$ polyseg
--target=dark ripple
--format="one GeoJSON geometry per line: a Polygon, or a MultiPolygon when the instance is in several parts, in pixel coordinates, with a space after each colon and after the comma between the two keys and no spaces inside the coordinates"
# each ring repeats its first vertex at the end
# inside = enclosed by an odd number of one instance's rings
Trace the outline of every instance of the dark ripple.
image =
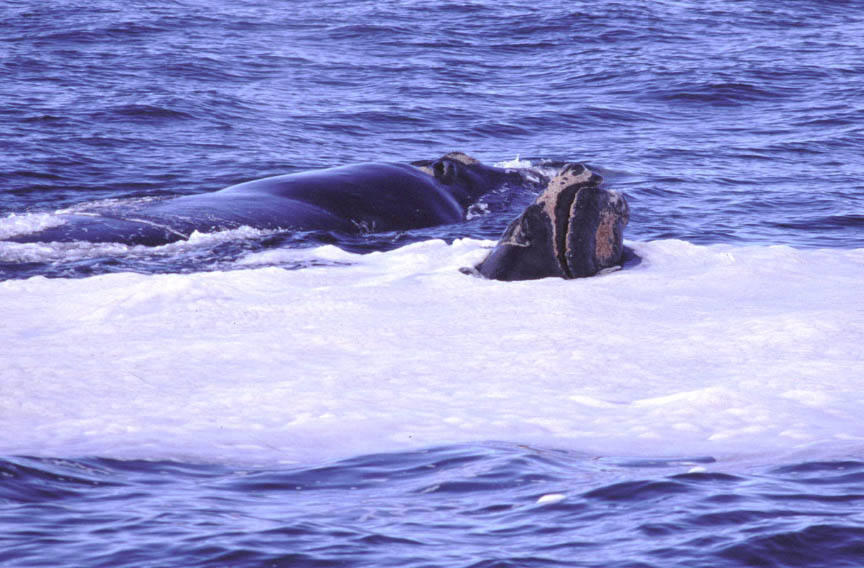
{"type": "Polygon", "coordinates": [[[584,498],[612,501],[638,501],[659,500],[676,494],[689,492],[689,488],[685,485],[669,481],[634,481],[632,482],[625,482],[597,489],[584,494],[584,498]]]}
{"type": "Polygon", "coordinates": [[[787,228],[806,230],[825,229],[829,230],[841,228],[847,229],[859,230],[864,227],[864,215],[856,214],[849,214],[847,215],[833,215],[822,217],[818,216],[802,219],[794,219],[787,221],[777,222],[776,226],[787,228]]]}
{"type": "Polygon", "coordinates": [[[367,24],[358,24],[338,25],[328,30],[326,35],[332,39],[337,40],[342,40],[361,39],[366,40],[376,38],[376,36],[382,36],[387,40],[391,40],[408,34],[409,30],[399,26],[380,24],[367,24]]]}
{"type": "Polygon", "coordinates": [[[845,567],[859,567],[864,556],[864,528],[826,524],[809,526],[803,529],[783,532],[753,539],[727,548],[718,555],[722,558],[748,566],[764,566],[805,567],[810,568],[818,566],[845,567]]]}
{"type": "MultiPolygon", "coordinates": [[[[129,105],[124,105],[110,109],[107,113],[109,115],[145,120],[156,119],[166,119],[170,120],[195,118],[192,114],[164,107],[145,104],[131,104],[129,105]]],[[[110,116],[106,119],[111,120],[110,116]]],[[[95,118],[99,118],[97,114],[95,118]]]]}
{"type": "Polygon", "coordinates": [[[678,101],[706,103],[713,106],[738,106],[759,101],[772,101],[783,98],[785,94],[777,89],[770,89],[747,83],[703,83],[690,85],[686,84],[675,85],[664,91],[660,91],[657,95],[662,100],[674,102],[678,101]]]}
{"type": "Polygon", "coordinates": [[[57,500],[79,496],[89,488],[99,487],[105,484],[116,487],[116,483],[103,481],[101,474],[105,471],[88,466],[86,462],[80,462],[61,460],[43,460],[35,461],[22,459],[20,460],[0,460],[0,503],[12,503],[33,504],[45,501],[52,502],[57,500]]]}

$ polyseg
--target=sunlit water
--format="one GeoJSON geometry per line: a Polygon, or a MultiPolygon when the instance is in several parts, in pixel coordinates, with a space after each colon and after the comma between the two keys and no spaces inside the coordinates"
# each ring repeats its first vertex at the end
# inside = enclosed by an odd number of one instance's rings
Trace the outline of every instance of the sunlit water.
{"type": "Polygon", "coordinates": [[[11,566],[832,566],[860,566],[864,557],[864,425],[862,282],[864,278],[864,65],[860,56],[864,9],[860,2],[547,2],[529,6],[507,2],[6,2],[0,8],[0,239],[58,223],[60,213],[215,190],[247,179],[362,161],[426,159],[461,149],[488,163],[550,171],[566,161],[587,161],[629,199],[633,214],[626,237],[643,262],[629,269],[582,281],[488,282],[458,271],[477,262],[534,195],[519,189],[485,196],[464,224],[364,237],[239,229],[154,248],[117,245],[0,243],[0,564],[11,566]]]}

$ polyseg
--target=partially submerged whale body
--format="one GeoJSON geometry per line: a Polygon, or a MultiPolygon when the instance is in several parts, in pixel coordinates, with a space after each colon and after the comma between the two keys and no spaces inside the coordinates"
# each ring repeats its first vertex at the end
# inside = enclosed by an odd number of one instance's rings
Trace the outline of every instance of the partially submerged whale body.
{"type": "Polygon", "coordinates": [[[16,242],[116,242],[133,245],[155,246],[186,239],[194,232],[211,232],[246,226],[259,229],[286,230],[323,230],[357,234],[415,229],[460,222],[465,219],[467,209],[482,195],[505,185],[531,183],[518,172],[484,165],[463,153],[453,152],[437,160],[416,162],[412,165],[396,163],[367,163],[272,177],[242,183],[215,192],[123,207],[109,212],[61,214],[63,224],[37,232],[7,239],[16,242]]]}
{"type": "Polygon", "coordinates": [[[621,265],[624,256],[623,233],[629,219],[629,207],[623,195],[600,187],[602,178],[581,164],[568,164],[549,182],[545,191],[516,219],[508,226],[497,244],[487,257],[476,267],[478,273],[488,278],[507,281],[536,279],[547,277],[577,278],[595,275],[602,270],[621,265]]]}

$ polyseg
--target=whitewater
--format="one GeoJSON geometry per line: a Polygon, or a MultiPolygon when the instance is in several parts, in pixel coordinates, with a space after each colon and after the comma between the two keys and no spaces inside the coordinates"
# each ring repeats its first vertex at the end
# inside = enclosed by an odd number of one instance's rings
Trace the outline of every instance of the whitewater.
{"type": "MultiPolygon", "coordinates": [[[[0,376],[4,377],[0,400],[0,454],[60,457],[97,456],[259,465],[312,464],[366,454],[472,442],[503,441],[602,456],[709,457],[725,465],[784,462],[864,454],[864,395],[860,388],[864,339],[861,286],[864,281],[864,249],[797,249],[786,246],[695,245],[678,239],[628,243],[643,260],[636,266],[588,279],[493,282],[459,272],[479,262],[495,242],[466,238],[453,241],[428,240],[386,252],[351,254],[333,246],[255,251],[236,261],[232,270],[179,274],[106,274],[80,279],[33,278],[0,282],[0,376]]],[[[57,245],[8,245],[17,249],[57,245]]]]}

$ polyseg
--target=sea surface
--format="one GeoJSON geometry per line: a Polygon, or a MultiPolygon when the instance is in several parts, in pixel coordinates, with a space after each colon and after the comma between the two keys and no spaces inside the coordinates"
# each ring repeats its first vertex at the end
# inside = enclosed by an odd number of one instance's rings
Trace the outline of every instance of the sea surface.
{"type": "Polygon", "coordinates": [[[861,567],[864,555],[864,1],[758,0],[360,2],[248,0],[2,0],[0,15],[0,566],[118,566],[621,567],[861,567]],[[582,281],[486,282],[458,270],[478,261],[535,194],[517,190],[484,197],[464,223],[421,230],[358,236],[230,230],[156,248],[87,243],[21,244],[1,240],[48,226],[62,213],[202,193],[256,178],[359,162],[429,160],[459,150],[490,164],[552,172],[568,161],[585,162],[629,200],[632,215],[625,238],[643,260],[637,267],[582,281]]]}

